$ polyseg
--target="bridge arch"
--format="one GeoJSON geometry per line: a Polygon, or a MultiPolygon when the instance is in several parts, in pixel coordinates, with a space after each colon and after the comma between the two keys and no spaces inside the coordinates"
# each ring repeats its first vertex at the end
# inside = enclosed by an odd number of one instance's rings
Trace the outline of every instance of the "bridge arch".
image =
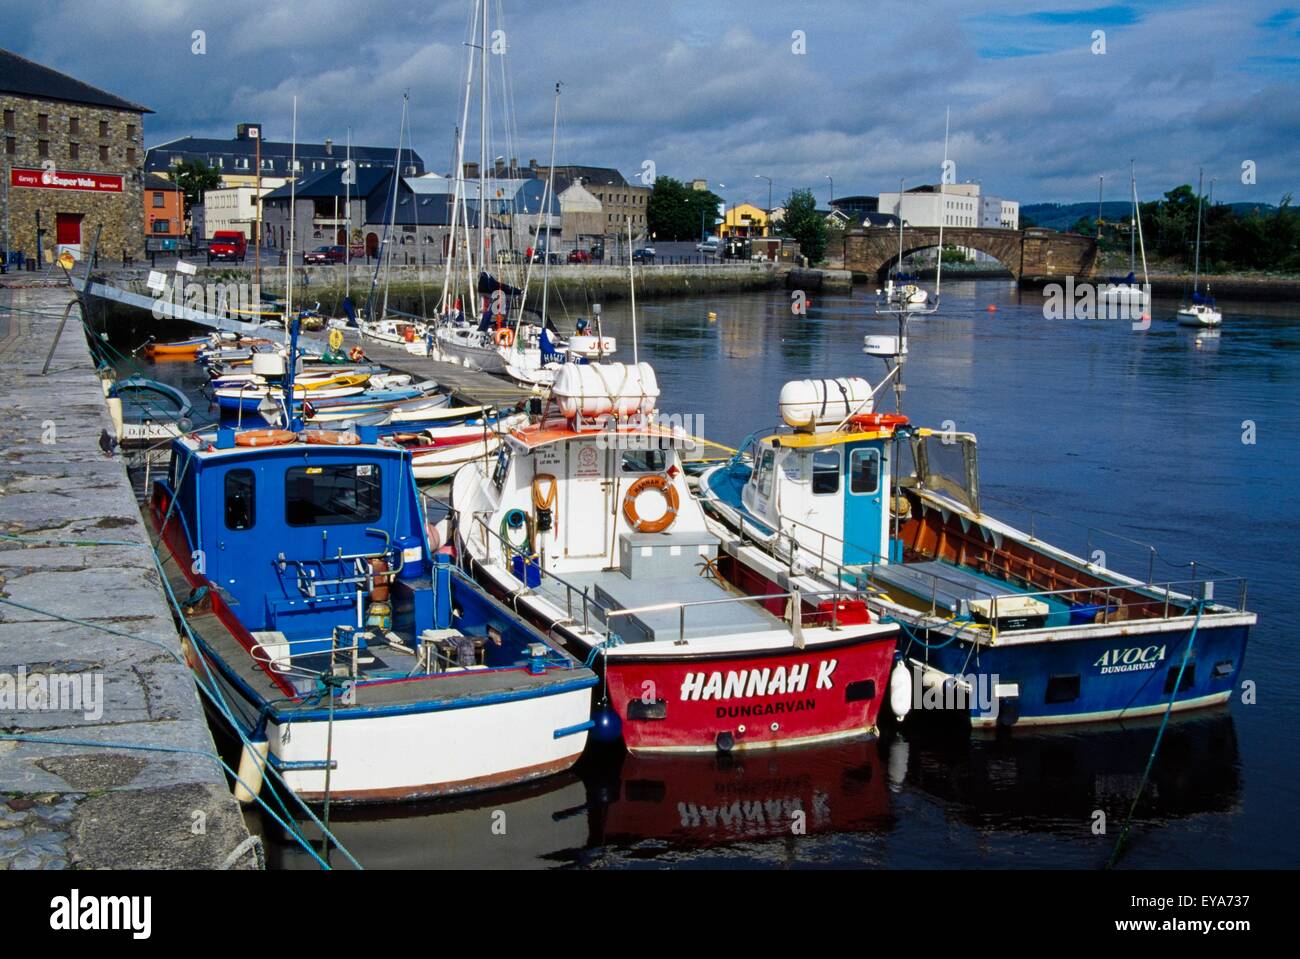
{"type": "MultiPolygon", "coordinates": [[[[1027,276],[1090,275],[1094,270],[1097,249],[1094,238],[1037,228],[1020,229],[956,227],[943,229],[944,245],[974,249],[992,256],[1007,268],[1017,280],[1027,276]]],[[[883,279],[888,270],[898,259],[898,230],[885,227],[873,227],[847,232],[844,241],[845,268],[883,279]]],[[[904,227],[904,255],[939,246],[939,229],[935,227],[904,227]]]]}

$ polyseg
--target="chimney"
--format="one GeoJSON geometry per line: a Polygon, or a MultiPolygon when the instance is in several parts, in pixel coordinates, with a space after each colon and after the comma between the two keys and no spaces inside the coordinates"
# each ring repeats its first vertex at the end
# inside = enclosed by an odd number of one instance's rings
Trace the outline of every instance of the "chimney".
{"type": "Polygon", "coordinates": [[[505,173],[505,163],[504,158],[497,157],[494,161],[494,175],[498,178],[503,178],[505,173]]]}
{"type": "Polygon", "coordinates": [[[333,141],[330,137],[325,139],[324,144],[325,152],[327,156],[333,156],[333,141]]]}
{"type": "Polygon", "coordinates": [[[477,179],[479,174],[479,167],[477,162],[465,161],[464,168],[463,178],[468,180],[471,179],[477,179]]]}
{"type": "Polygon", "coordinates": [[[519,170],[517,158],[511,157],[509,166],[510,174],[510,178],[515,179],[519,179],[519,170]]]}
{"type": "Polygon", "coordinates": [[[529,160],[529,170],[532,175],[536,176],[538,172],[538,161],[534,158],[529,160]]]}

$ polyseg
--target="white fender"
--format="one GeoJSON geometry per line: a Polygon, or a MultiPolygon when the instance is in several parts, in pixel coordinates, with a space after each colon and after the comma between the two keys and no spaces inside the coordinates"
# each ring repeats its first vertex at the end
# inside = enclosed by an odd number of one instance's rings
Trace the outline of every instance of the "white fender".
{"type": "Polygon", "coordinates": [[[895,665],[890,676],[890,705],[896,717],[901,720],[909,713],[912,706],[912,678],[910,670],[901,659],[895,665]]]}

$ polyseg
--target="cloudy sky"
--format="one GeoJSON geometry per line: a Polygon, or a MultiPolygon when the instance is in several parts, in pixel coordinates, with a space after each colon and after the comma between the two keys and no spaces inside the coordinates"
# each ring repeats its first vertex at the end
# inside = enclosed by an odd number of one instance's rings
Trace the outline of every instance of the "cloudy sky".
{"type": "MultiPolygon", "coordinates": [[[[1215,199],[1275,202],[1284,192],[1300,192],[1300,7],[1256,0],[1102,3],[1074,0],[899,3],[862,0],[564,0],[492,0],[491,30],[503,29],[506,57],[491,57],[494,126],[489,154],[547,159],[554,83],[563,80],[558,161],[616,166],[631,178],[651,162],[659,175],[704,178],[729,201],[767,202],[767,174],[779,199],[795,187],[812,186],[824,206],[833,176],[835,194],[868,193],[938,178],[944,144],[944,109],[951,107],[950,153],[959,181],[978,180],[988,192],[1032,202],[1095,200],[1098,174],[1105,174],[1108,198],[1127,196],[1128,159],[1135,159],[1140,192],[1147,198],[1195,178],[1198,165],[1216,179],[1215,199]],[[1257,184],[1242,183],[1242,163],[1255,164],[1257,184]]],[[[403,92],[410,92],[412,141],[430,167],[444,173],[450,165],[464,82],[471,0],[318,0],[310,3],[231,0],[44,0],[6,6],[2,46],[153,108],[145,123],[147,146],[185,135],[230,136],[239,121],[261,121],[269,139],[289,139],[293,97],[297,95],[299,139],[344,141],[350,125],[355,143],[396,145],[403,92]],[[193,53],[195,30],[202,30],[206,53],[193,53]]],[[[473,125],[468,152],[479,152],[473,125]]]]}

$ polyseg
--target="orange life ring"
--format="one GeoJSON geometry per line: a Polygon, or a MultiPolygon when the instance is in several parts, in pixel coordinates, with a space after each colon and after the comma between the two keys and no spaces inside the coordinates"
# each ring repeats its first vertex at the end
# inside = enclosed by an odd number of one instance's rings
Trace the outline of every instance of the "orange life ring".
{"type": "Polygon", "coordinates": [[[512,346],[514,342],[514,331],[510,328],[501,328],[493,332],[493,340],[496,345],[508,348],[512,346]]]}
{"type": "Polygon", "coordinates": [[[354,362],[359,362],[365,358],[364,350],[358,345],[349,350],[348,358],[354,362]]]}
{"type": "Polygon", "coordinates": [[[416,335],[416,331],[413,325],[402,325],[401,330],[402,336],[405,342],[410,343],[414,342],[416,335]]]}
{"type": "Polygon", "coordinates": [[[238,446],[254,447],[282,445],[296,441],[296,434],[288,430],[270,429],[253,429],[236,433],[235,442],[238,446]]]}
{"type": "Polygon", "coordinates": [[[850,423],[857,428],[870,430],[892,429],[909,423],[907,415],[888,413],[871,413],[869,414],[858,414],[850,417],[850,423]]]}
{"type": "Polygon", "coordinates": [[[636,480],[628,489],[623,502],[623,512],[628,525],[637,533],[657,533],[666,530],[675,522],[679,504],[679,499],[675,488],[667,477],[659,475],[652,475],[636,480]],[[654,521],[642,520],[638,515],[635,504],[641,493],[651,489],[657,490],[664,497],[666,508],[663,516],[654,521]]]}
{"type": "Polygon", "coordinates": [[[355,432],[335,430],[304,430],[300,436],[309,444],[350,446],[361,443],[359,435],[355,432]]]}

